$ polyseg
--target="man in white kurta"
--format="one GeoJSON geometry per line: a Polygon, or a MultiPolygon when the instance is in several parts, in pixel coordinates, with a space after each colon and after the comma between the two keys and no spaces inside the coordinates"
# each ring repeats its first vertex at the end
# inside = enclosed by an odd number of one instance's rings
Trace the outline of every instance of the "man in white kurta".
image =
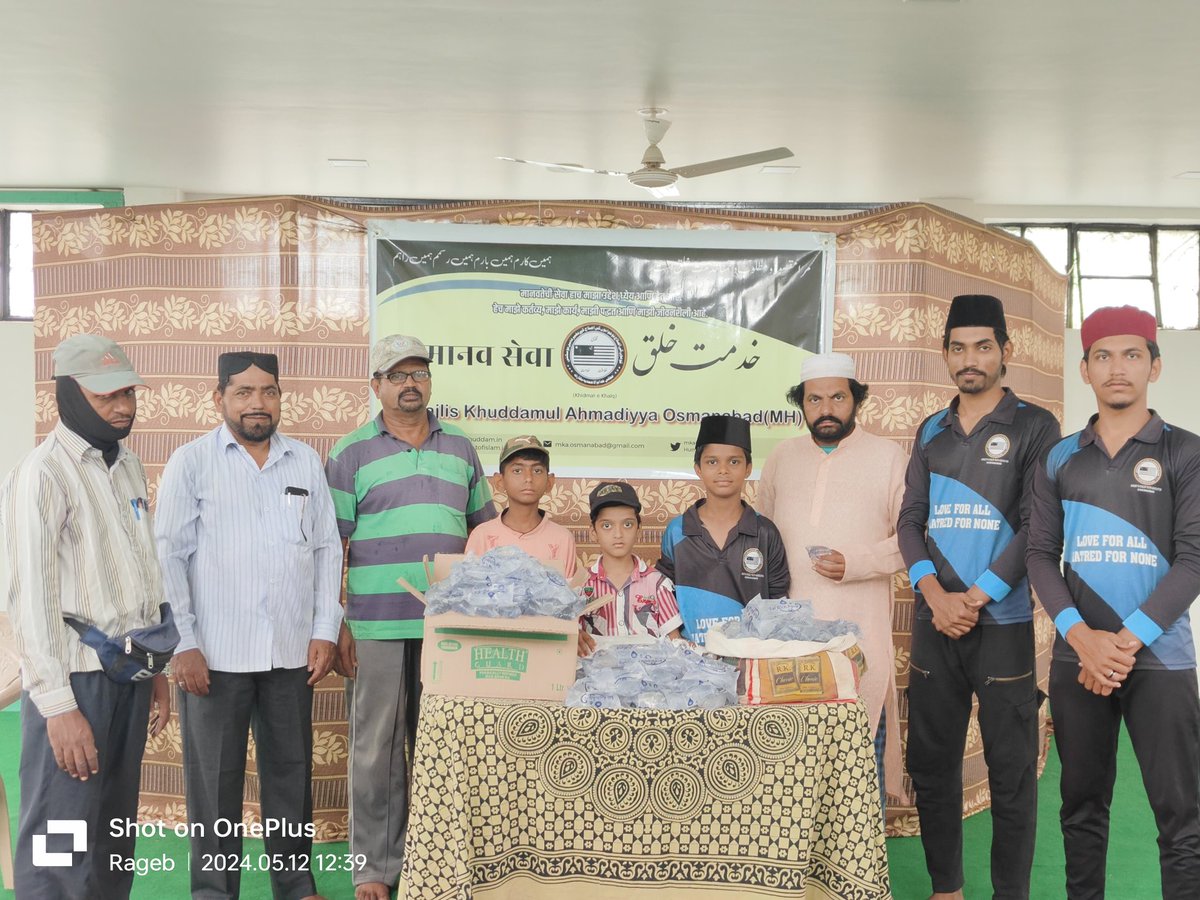
{"type": "Polygon", "coordinates": [[[896,703],[892,621],[892,575],[904,567],[894,534],[904,488],[906,457],[898,445],[856,426],[856,412],[867,395],[867,387],[856,380],[853,359],[845,354],[829,353],[806,358],[801,370],[801,383],[790,390],[788,400],[801,409],[809,432],[780,443],[766,460],[755,508],[776,523],[782,535],[791,568],[791,598],[811,600],[818,618],[847,620],[858,624],[868,668],[860,687],[875,738],[886,715],[885,744],[881,760],[889,794],[902,798],[899,726],[896,703]]]}

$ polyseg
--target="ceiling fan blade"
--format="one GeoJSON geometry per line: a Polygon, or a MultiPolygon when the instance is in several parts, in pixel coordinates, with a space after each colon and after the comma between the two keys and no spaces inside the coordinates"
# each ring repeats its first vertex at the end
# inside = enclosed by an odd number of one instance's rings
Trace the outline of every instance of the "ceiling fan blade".
{"type": "Polygon", "coordinates": [[[648,189],[651,195],[657,199],[676,197],[680,196],[679,190],[674,183],[665,187],[659,188],[652,188],[648,189]]]}
{"type": "Polygon", "coordinates": [[[537,166],[558,172],[575,172],[591,174],[618,176],[624,177],[627,173],[595,169],[572,163],[555,163],[499,156],[495,159],[537,166]]]}
{"type": "Polygon", "coordinates": [[[769,150],[709,161],[691,165],[673,168],[668,171],[685,178],[702,176],[787,158],[794,156],[793,152],[784,146],[769,150]]]}

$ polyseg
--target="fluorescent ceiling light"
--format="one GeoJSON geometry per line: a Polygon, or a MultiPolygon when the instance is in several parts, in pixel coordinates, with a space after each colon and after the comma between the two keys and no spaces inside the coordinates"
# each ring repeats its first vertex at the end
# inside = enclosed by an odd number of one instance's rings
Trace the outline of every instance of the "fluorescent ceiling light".
{"type": "Polygon", "coordinates": [[[328,158],[327,163],[332,167],[347,167],[364,168],[368,167],[368,161],[364,159],[338,158],[328,158]]]}
{"type": "Polygon", "coordinates": [[[786,175],[794,174],[800,171],[801,167],[797,166],[771,165],[763,165],[760,169],[761,174],[786,175]]]}
{"type": "Polygon", "coordinates": [[[1195,171],[1186,171],[1174,176],[1175,178],[1184,179],[1200,180],[1200,171],[1193,170],[1195,171]]]}

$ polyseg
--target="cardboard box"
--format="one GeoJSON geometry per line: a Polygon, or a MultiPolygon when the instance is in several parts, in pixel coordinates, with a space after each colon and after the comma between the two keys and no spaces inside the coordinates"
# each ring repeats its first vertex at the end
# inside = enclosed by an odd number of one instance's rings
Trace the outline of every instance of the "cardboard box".
{"type": "Polygon", "coordinates": [[[826,643],[790,642],[749,638],[729,639],[711,630],[707,636],[706,650],[729,659],[737,665],[739,702],[743,705],[848,701],[857,700],[860,681],[867,668],[865,657],[853,635],[842,636],[826,643]]]}
{"type": "MultiPolygon", "coordinates": [[[[574,682],[577,659],[578,622],[545,616],[526,616],[514,618],[470,616],[458,612],[425,617],[422,669],[423,690],[433,694],[491,698],[563,700],[574,682]]],[[[430,585],[444,579],[463,556],[457,554],[437,554],[431,567],[426,559],[430,585]]],[[[424,602],[424,595],[401,579],[402,585],[424,602]]],[[[584,609],[589,613],[595,604],[584,609]]]]}

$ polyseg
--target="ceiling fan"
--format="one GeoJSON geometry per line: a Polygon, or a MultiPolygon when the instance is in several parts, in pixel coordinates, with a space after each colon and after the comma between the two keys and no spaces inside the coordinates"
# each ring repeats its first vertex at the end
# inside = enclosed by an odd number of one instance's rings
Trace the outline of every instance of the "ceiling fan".
{"type": "Polygon", "coordinates": [[[496,159],[543,167],[553,172],[566,173],[571,172],[624,177],[633,185],[649,190],[657,199],[679,195],[676,183],[679,178],[689,178],[712,174],[792,157],[792,152],[786,146],[669,169],[665,168],[665,160],[659,145],[672,123],[661,116],[668,111],[664,108],[651,107],[637,110],[642,117],[646,136],[649,143],[641,159],[641,167],[628,173],[591,168],[574,163],[552,163],[501,156],[496,159]]]}

